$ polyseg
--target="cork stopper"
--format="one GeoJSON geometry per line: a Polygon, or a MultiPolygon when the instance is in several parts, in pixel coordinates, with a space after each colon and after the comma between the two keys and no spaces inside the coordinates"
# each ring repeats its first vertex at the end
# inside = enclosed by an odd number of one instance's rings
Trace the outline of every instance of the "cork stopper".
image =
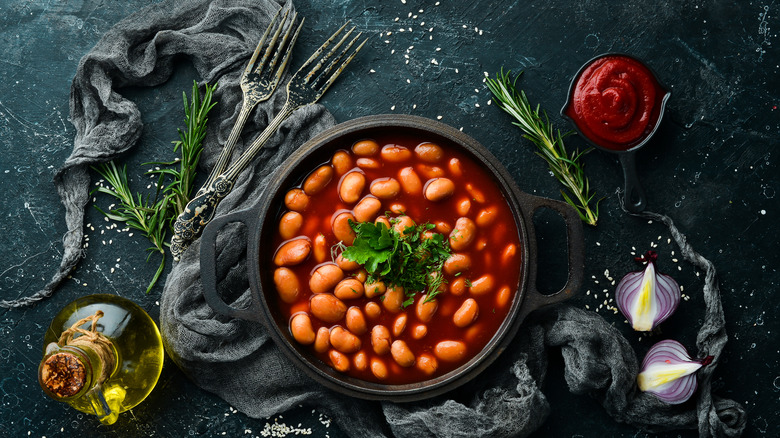
{"type": "Polygon", "coordinates": [[[41,365],[39,375],[40,384],[53,395],[60,398],[65,398],[73,396],[80,392],[87,382],[87,370],[85,365],[80,358],[70,352],[58,352],[48,357],[41,365]]]}

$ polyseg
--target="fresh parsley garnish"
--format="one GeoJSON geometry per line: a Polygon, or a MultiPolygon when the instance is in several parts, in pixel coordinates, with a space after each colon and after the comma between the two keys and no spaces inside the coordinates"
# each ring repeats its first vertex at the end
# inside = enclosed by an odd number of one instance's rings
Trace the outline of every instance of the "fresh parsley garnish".
{"type": "Polygon", "coordinates": [[[451,253],[448,241],[442,234],[434,233],[424,237],[424,233],[434,228],[434,225],[429,223],[408,227],[404,230],[403,235],[391,227],[370,222],[355,223],[351,221],[350,225],[357,234],[352,246],[345,247],[341,256],[364,266],[369,275],[369,281],[383,281],[389,286],[397,285],[403,287],[407,298],[404,303],[404,308],[412,304],[416,293],[426,294],[426,300],[430,300],[439,293],[439,289],[444,281],[442,270],[443,265],[451,253]]]}

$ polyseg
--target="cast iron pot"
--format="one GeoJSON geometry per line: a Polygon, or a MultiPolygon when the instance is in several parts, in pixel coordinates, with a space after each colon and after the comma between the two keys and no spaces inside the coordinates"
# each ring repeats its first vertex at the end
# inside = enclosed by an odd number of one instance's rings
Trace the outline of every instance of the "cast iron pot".
{"type": "Polygon", "coordinates": [[[458,130],[439,122],[415,116],[399,115],[380,115],[360,118],[337,125],[316,136],[299,148],[271,178],[265,194],[254,207],[217,218],[204,229],[201,246],[201,274],[206,302],[217,312],[229,316],[263,323],[278,346],[293,362],[316,381],[332,389],[351,396],[372,400],[415,401],[439,395],[469,381],[491,364],[513,339],[524,319],[534,310],[569,299],[582,286],[584,265],[584,244],[581,220],[573,208],[562,202],[528,195],[520,190],[500,162],[487,150],[473,139],[458,130]],[[463,151],[490,171],[513,212],[521,244],[520,282],[506,318],[483,350],[465,364],[447,374],[418,383],[397,385],[388,385],[365,381],[339,373],[318,359],[310,350],[311,346],[302,346],[295,342],[288,328],[288,319],[275,310],[277,297],[273,280],[273,237],[284,208],[283,199],[287,190],[301,183],[304,177],[321,164],[329,161],[335,150],[347,148],[356,141],[387,131],[417,134],[420,139],[463,151]],[[536,288],[536,269],[537,249],[532,217],[539,208],[551,208],[564,218],[568,236],[568,277],[563,289],[551,295],[541,294],[536,288]],[[237,308],[224,302],[216,287],[215,245],[218,231],[228,223],[241,222],[247,226],[247,260],[251,299],[247,307],[237,308]]]}

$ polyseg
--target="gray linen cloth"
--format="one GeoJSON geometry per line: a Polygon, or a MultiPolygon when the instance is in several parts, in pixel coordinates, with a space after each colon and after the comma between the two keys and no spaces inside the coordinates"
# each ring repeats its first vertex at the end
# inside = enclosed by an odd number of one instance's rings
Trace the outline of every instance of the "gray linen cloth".
{"type": "MultiPolygon", "coordinates": [[[[651,431],[698,428],[700,436],[738,436],[745,427],[745,413],[739,404],[710,395],[710,380],[726,337],[714,267],[691,249],[667,217],[652,216],[668,225],[686,258],[707,273],[706,317],[697,342],[699,356],[716,355],[715,362],[700,373],[701,386],[692,402],[672,407],[636,389],[635,380],[639,363],[627,339],[597,314],[572,307],[562,307],[536,315],[524,325],[512,346],[478,378],[455,391],[423,402],[401,404],[359,401],[327,390],[308,378],[279,351],[260,324],[217,315],[204,301],[199,274],[199,240],[189,248],[167,278],[162,297],[160,321],[167,352],[196,385],[219,396],[250,417],[269,417],[303,403],[328,413],[349,436],[450,437],[524,437],[538,429],[548,415],[549,405],[541,389],[545,376],[549,351],[560,351],[565,361],[565,378],[572,392],[594,396],[615,419],[651,431]]],[[[30,299],[45,298],[77,263],[81,246],[84,209],[88,199],[89,165],[112,159],[135,145],[141,131],[140,113],[134,104],[115,91],[124,86],[155,86],[167,80],[180,56],[190,59],[203,81],[219,82],[217,112],[210,119],[223,122],[213,126],[202,156],[204,173],[212,166],[239,110],[241,95],[237,79],[258,39],[280,4],[270,0],[165,0],[121,20],[81,61],[72,85],[71,118],[77,130],[74,151],[54,179],[66,208],[68,230],[62,267],[48,287],[30,299]]],[[[230,195],[219,205],[218,214],[251,207],[262,196],[268,177],[289,153],[317,132],[335,124],[333,119],[321,105],[302,108],[285,122],[252,167],[245,172],[230,195]]],[[[238,308],[249,299],[245,251],[246,231],[239,225],[225,227],[217,240],[218,283],[226,300],[238,308]]],[[[245,129],[248,137],[259,132],[284,103],[284,92],[259,106],[245,129]]]]}

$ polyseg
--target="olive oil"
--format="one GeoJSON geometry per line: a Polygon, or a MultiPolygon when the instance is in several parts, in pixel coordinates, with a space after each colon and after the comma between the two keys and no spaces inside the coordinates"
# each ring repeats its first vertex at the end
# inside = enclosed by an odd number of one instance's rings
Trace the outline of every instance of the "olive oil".
{"type": "MultiPolygon", "coordinates": [[[[113,424],[117,419],[118,414],[134,407],[147,397],[159,379],[164,357],[161,336],[155,323],[143,309],[131,301],[121,297],[107,294],[97,294],[80,298],[66,306],[53,320],[44,337],[44,358],[39,369],[39,380],[45,392],[53,398],[67,403],[79,411],[95,415],[105,424],[113,424]],[[109,346],[104,348],[87,345],[64,345],[60,342],[61,335],[80,321],[93,315],[98,315],[94,324],[86,322],[77,327],[88,331],[91,327],[110,341],[109,346]]],[[[76,341],[81,337],[75,336],[72,340],[76,341]]]]}

